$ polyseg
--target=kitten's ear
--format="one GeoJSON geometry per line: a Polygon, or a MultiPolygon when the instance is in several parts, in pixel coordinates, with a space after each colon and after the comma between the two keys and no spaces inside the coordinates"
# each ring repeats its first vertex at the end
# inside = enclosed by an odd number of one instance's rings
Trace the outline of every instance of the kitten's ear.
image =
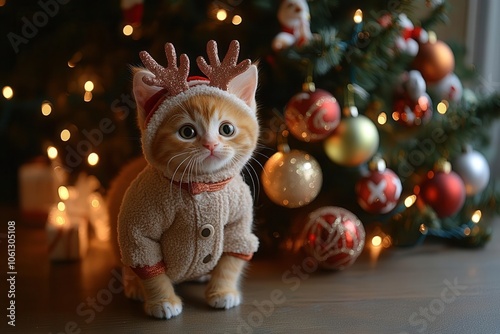
{"type": "Polygon", "coordinates": [[[234,94],[242,100],[255,112],[256,110],[256,102],[255,97],[258,81],[258,73],[257,66],[251,65],[245,72],[237,76],[231,80],[228,86],[228,92],[234,94]]]}
{"type": "Polygon", "coordinates": [[[151,72],[145,69],[141,68],[133,68],[132,70],[134,75],[133,78],[133,91],[135,99],[137,106],[138,120],[139,126],[142,130],[144,126],[145,119],[147,115],[145,115],[145,104],[149,98],[162,89],[162,88],[154,86],[150,86],[143,82],[143,78],[147,76],[151,77],[155,76],[151,72]]]}

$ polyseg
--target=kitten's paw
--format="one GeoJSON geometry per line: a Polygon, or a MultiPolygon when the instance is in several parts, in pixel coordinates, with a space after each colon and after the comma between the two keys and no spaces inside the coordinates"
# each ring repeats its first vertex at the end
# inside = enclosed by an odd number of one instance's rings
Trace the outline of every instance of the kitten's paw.
{"type": "Polygon", "coordinates": [[[150,316],[162,319],[169,319],[178,315],[182,312],[182,304],[179,298],[176,295],[175,298],[170,298],[167,300],[156,302],[146,302],[144,306],[145,312],[150,316]]]}
{"type": "Polygon", "coordinates": [[[215,308],[228,309],[237,306],[241,303],[241,296],[239,291],[235,290],[228,291],[223,291],[219,292],[215,291],[208,293],[206,298],[209,305],[215,308]]]}

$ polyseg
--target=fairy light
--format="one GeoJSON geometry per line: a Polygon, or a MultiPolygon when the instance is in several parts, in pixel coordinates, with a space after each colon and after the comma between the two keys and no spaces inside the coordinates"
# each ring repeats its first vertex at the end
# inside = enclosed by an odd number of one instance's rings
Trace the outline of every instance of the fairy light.
{"type": "Polygon", "coordinates": [[[357,9],[355,13],[353,18],[354,22],[358,24],[362,22],[363,20],[363,14],[361,9],[357,9]]]}
{"type": "Polygon", "coordinates": [[[67,129],[63,129],[60,134],[60,136],[61,140],[65,142],[69,140],[71,136],[71,132],[67,129]]]}
{"type": "Polygon", "coordinates": [[[91,101],[93,96],[91,92],[90,91],[86,91],[84,95],[84,100],[85,102],[89,102],[91,101]]]}
{"type": "Polygon", "coordinates": [[[94,198],[93,200],[92,198],[91,205],[93,208],[97,208],[101,205],[100,204],[99,200],[94,198]]]}
{"type": "Polygon", "coordinates": [[[65,221],[64,217],[60,216],[57,216],[56,219],[56,224],[59,225],[64,225],[66,221],[65,221]]]}
{"type": "Polygon", "coordinates": [[[416,195],[411,195],[409,196],[405,199],[404,204],[407,208],[411,207],[416,201],[417,197],[416,195]]]}
{"type": "Polygon", "coordinates": [[[471,218],[472,221],[477,224],[481,219],[482,215],[482,212],[480,210],[476,210],[473,214],[471,218]]]}
{"type": "Polygon", "coordinates": [[[60,186],[59,188],[58,186],[58,194],[60,198],[60,199],[64,201],[69,199],[69,192],[68,188],[64,186],[60,186]]]}
{"type": "Polygon", "coordinates": [[[2,90],[2,93],[5,99],[9,100],[13,98],[14,93],[13,89],[9,86],[4,86],[2,90]]]}
{"type": "Polygon", "coordinates": [[[85,82],[84,87],[85,91],[89,92],[93,91],[94,87],[94,83],[90,80],[85,82]]]}
{"type": "Polygon", "coordinates": [[[387,114],[385,112],[381,112],[378,116],[377,120],[380,125],[382,125],[386,124],[387,120],[387,114]]]}
{"type": "Polygon", "coordinates": [[[443,115],[447,112],[448,108],[448,102],[446,100],[442,100],[442,101],[438,103],[437,108],[438,113],[443,114],[443,115]]]}
{"type": "Polygon", "coordinates": [[[43,116],[49,116],[51,114],[52,110],[52,106],[50,102],[46,101],[44,101],[41,105],[41,111],[43,116]]]}
{"type": "Polygon", "coordinates": [[[58,150],[54,147],[53,146],[49,146],[47,149],[47,154],[50,159],[54,159],[57,158],[58,154],[58,150]]]}
{"type": "Polygon", "coordinates": [[[95,166],[99,162],[99,158],[98,154],[94,153],[89,154],[88,158],[87,159],[89,165],[91,166],[95,166]]]}
{"type": "Polygon", "coordinates": [[[398,121],[400,119],[399,114],[398,112],[393,112],[392,114],[392,118],[396,121],[398,121]]]}
{"type": "Polygon", "coordinates": [[[222,9],[219,9],[216,14],[216,18],[220,21],[224,21],[227,17],[227,13],[226,10],[222,9]]]}
{"type": "Polygon", "coordinates": [[[66,207],[65,203],[61,201],[59,202],[58,202],[57,206],[58,210],[62,212],[65,211],[66,207]]]}
{"type": "Polygon", "coordinates": [[[68,62],[68,67],[73,68],[74,68],[79,61],[81,61],[81,60],[83,56],[81,52],[79,51],[77,52],[76,52],[68,62]]]}
{"type": "Polygon", "coordinates": [[[133,26],[127,24],[127,25],[124,26],[122,31],[125,36],[129,36],[132,35],[132,34],[134,30],[133,26]]]}
{"type": "Polygon", "coordinates": [[[232,24],[234,25],[238,25],[242,23],[242,17],[238,15],[234,15],[232,19],[232,24]]]}
{"type": "Polygon", "coordinates": [[[377,235],[372,238],[371,242],[374,247],[379,247],[382,243],[382,239],[381,237],[377,235]]]}

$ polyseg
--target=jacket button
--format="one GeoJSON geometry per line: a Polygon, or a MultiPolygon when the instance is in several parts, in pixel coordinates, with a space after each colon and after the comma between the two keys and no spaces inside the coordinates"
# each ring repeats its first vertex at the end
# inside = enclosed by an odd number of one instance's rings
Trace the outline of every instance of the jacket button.
{"type": "Polygon", "coordinates": [[[214,233],[214,227],[210,224],[204,224],[200,229],[200,236],[203,238],[207,238],[211,237],[214,233]]]}
{"type": "Polygon", "coordinates": [[[209,254],[201,261],[205,264],[211,261],[212,257],[212,256],[213,255],[209,254]]]}

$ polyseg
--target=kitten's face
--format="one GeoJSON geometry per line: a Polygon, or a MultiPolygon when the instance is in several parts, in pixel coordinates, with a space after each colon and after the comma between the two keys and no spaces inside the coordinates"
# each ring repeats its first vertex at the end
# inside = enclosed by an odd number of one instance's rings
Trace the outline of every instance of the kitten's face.
{"type": "Polygon", "coordinates": [[[187,182],[194,176],[200,176],[222,171],[237,166],[240,170],[249,159],[256,146],[258,135],[258,124],[256,119],[230,101],[214,96],[202,96],[193,97],[175,108],[163,122],[153,140],[151,152],[155,160],[160,163],[165,174],[187,182]]]}

